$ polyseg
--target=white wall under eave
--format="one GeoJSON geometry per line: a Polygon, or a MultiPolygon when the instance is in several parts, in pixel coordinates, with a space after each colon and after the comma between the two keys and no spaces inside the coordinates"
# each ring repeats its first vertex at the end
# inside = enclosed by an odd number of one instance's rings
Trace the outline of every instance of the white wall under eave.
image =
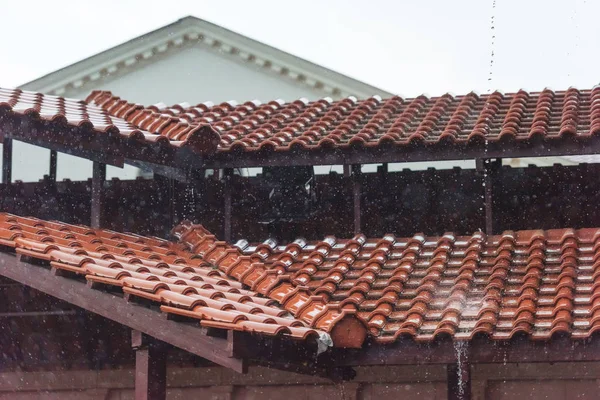
{"type": "MultiPolygon", "coordinates": [[[[252,65],[237,61],[229,55],[220,55],[198,46],[185,48],[168,56],[151,62],[145,66],[136,68],[133,72],[99,84],[96,89],[108,90],[129,101],[148,105],[162,102],[170,105],[185,102],[193,104],[208,101],[216,103],[232,100],[243,102],[256,99],[266,102],[276,99],[291,101],[304,97],[311,99],[322,98],[322,94],[307,87],[301,87],[285,77],[280,77],[259,69],[252,65]]],[[[72,97],[84,98],[90,93],[87,89],[80,93],[68,94],[72,97]]]]}

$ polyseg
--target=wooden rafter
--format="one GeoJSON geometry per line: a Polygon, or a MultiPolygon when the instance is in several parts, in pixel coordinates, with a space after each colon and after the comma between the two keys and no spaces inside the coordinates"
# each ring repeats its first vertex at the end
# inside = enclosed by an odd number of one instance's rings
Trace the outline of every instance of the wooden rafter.
{"type": "Polygon", "coordinates": [[[242,359],[231,357],[228,348],[228,341],[224,339],[203,335],[198,326],[176,322],[165,318],[163,314],[151,309],[132,302],[128,302],[114,294],[98,290],[93,290],[80,281],[52,274],[51,271],[23,260],[17,255],[6,253],[0,253],[0,275],[13,280],[44,293],[144,333],[161,341],[167,343],[213,362],[241,373],[245,371],[246,365],[242,359]]]}

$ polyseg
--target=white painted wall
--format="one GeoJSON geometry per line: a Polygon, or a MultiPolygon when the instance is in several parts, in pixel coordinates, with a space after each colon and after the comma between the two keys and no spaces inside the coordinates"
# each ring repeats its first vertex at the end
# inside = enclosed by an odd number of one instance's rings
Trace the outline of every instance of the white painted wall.
{"type": "MultiPolygon", "coordinates": [[[[211,101],[216,103],[231,100],[245,101],[255,99],[268,101],[279,98],[286,100],[294,100],[301,97],[313,99],[320,97],[318,93],[310,91],[310,89],[297,86],[293,83],[236,61],[227,55],[220,55],[200,47],[187,47],[176,53],[170,53],[167,58],[155,61],[129,74],[99,85],[98,89],[111,90],[115,94],[130,101],[145,104],[154,104],[160,102],[171,104],[183,102],[195,103],[211,101]]],[[[74,94],[82,97],[86,97],[89,91],[74,94]]]]}

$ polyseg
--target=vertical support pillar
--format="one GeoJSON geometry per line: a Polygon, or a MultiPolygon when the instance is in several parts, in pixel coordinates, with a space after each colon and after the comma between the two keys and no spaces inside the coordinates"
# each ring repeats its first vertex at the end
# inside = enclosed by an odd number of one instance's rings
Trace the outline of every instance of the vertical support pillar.
{"type": "Polygon", "coordinates": [[[482,176],[482,183],[484,187],[484,198],[485,220],[485,231],[487,235],[493,235],[493,203],[492,190],[493,174],[495,173],[498,162],[495,162],[490,159],[476,159],[476,167],[482,176]]]}
{"type": "Polygon", "coordinates": [[[176,183],[174,179],[170,178],[165,178],[167,186],[168,198],[169,203],[168,207],[169,213],[169,229],[174,228],[176,217],[176,210],[177,204],[175,196],[175,187],[176,183]]]}
{"type": "Polygon", "coordinates": [[[345,164],[343,166],[343,175],[346,177],[350,177],[351,175],[351,165],[345,164]]]}
{"type": "Polygon", "coordinates": [[[469,400],[472,398],[471,393],[471,381],[470,364],[466,359],[458,362],[455,364],[447,364],[447,371],[448,395],[448,400],[469,400]]]}
{"type": "Polygon", "coordinates": [[[353,189],[353,198],[354,220],[354,233],[357,234],[361,232],[361,165],[359,164],[357,165],[352,165],[353,189]]]}
{"type": "Polygon", "coordinates": [[[94,161],[93,166],[92,188],[91,195],[91,228],[100,228],[102,216],[103,188],[104,182],[106,178],[106,164],[101,163],[94,161]]]}
{"type": "Polygon", "coordinates": [[[205,170],[203,169],[199,169],[188,172],[188,181],[185,192],[185,205],[184,203],[185,212],[182,218],[194,221],[198,221],[200,209],[200,204],[203,204],[201,198],[203,194],[205,170]]]}
{"type": "Polygon", "coordinates": [[[232,198],[231,200],[232,193],[231,182],[233,174],[233,169],[229,168],[224,170],[224,223],[223,234],[224,240],[230,242],[231,240],[231,230],[232,208],[232,198]]]}
{"type": "Polygon", "coordinates": [[[132,346],[136,352],[135,379],[135,400],[166,400],[166,349],[164,344],[150,338],[138,331],[132,331],[132,346]]]}
{"type": "Polygon", "coordinates": [[[12,138],[8,138],[5,136],[3,140],[3,146],[2,169],[2,183],[10,183],[12,179],[12,153],[13,145],[12,138]]]}
{"type": "Polygon", "coordinates": [[[57,178],[57,153],[55,150],[51,150],[50,153],[49,177],[51,182],[56,182],[57,178]]]}

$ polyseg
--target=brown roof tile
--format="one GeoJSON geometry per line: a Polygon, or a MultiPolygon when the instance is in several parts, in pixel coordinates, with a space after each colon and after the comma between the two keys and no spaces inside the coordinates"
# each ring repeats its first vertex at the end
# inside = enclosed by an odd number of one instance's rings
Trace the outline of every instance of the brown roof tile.
{"type": "Polygon", "coordinates": [[[306,149],[359,146],[404,146],[419,142],[430,144],[441,142],[465,143],[475,141],[527,140],[538,136],[544,139],[552,139],[565,136],[587,137],[600,133],[600,86],[590,90],[579,90],[572,88],[565,91],[520,92],[505,94],[498,92],[487,95],[468,94],[463,96],[419,97],[412,99],[396,97],[383,100],[377,97],[364,100],[349,98],[338,101],[326,99],[310,102],[299,100],[289,103],[274,101],[264,104],[256,102],[234,103],[165,106],[161,105],[148,107],[127,103],[108,92],[93,92],[86,101],[102,107],[111,115],[123,118],[139,127],[170,138],[185,138],[197,127],[211,127],[221,136],[217,151],[224,152],[237,150],[252,151],[268,148],[277,151],[285,151],[293,148],[306,149]],[[173,126],[181,126],[178,131],[173,126]]]}
{"type": "Polygon", "coordinates": [[[270,150],[274,151],[305,150],[359,147],[407,146],[419,143],[430,145],[441,143],[465,144],[507,141],[552,140],[569,137],[588,138],[600,133],[600,86],[589,90],[569,89],[565,91],[520,92],[504,94],[497,92],[481,95],[473,93],[457,96],[448,94],[438,97],[420,96],[411,100],[398,97],[386,99],[375,97],[364,100],[349,98],[337,101],[326,99],[314,101],[297,100],[289,103],[274,101],[263,104],[256,101],[239,104],[228,102],[216,105],[208,103],[195,105],[183,104],[168,106],[161,104],[147,107],[129,102],[106,91],[93,91],[84,102],[15,89],[0,89],[0,111],[30,116],[55,123],[89,127],[98,133],[108,133],[136,139],[145,143],[188,148],[203,155],[240,151],[270,150]]]}
{"type": "Polygon", "coordinates": [[[16,252],[36,259],[48,261],[53,267],[84,276],[89,281],[94,281],[120,288],[127,293],[159,303],[163,312],[175,314],[197,319],[202,326],[259,333],[267,335],[281,335],[297,339],[305,339],[318,336],[321,332],[306,326],[301,320],[291,317],[288,312],[278,307],[276,301],[261,297],[254,291],[244,289],[241,283],[235,281],[203,260],[178,245],[164,240],[48,221],[0,213],[0,245],[16,249],[16,252]]]}
{"type": "Polygon", "coordinates": [[[163,116],[159,118],[148,117],[151,111],[142,109],[141,105],[133,108],[127,108],[127,104],[122,102],[106,109],[101,107],[102,103],[94,103],[26,91],[19,89],[0,89],[0,118],[5,114],[20,115],[48,122],[60,126],[70,126],[89,129],[98,134],[104,134],[151,143],[160,143],[177,147],[188,147],[198,153],[215,153],[218,141],[218,134],[206,125],[202,126],[196,125],[191,128],[188,124],[185,130],[185,135],[181,133],[169,135],[165,133],[181,131],[181,126],[172,122],[169,118],[163,116]],[[132,122],[127,121],[124,117],[129,118],[132,122]]]}
{"type": "Polygon", "coordinates": [[[111,116],[100,107],[80,100],[70,99],[15,89],[0,89],[0,113],[11,113],[30,116],[34,118],[45,120],[59,124],[75,126],[86,126],[99,133],[120,134],[126,137],[145,134],[135,126],[120,118],[111,116]]]}
{"type": "Polygon", "coordinates": [[[218,240],[201,226],[183,223],[173,231],[182,242],[226,274],[250,286],[256,291],[277,301],[287,310],[314,328],[329,331],[336,346],[359,347],[367,333],[377,342],[389,344],[403,335],[425,343],[445,334],[459,340],[469,340],[479,333],[498,340],[509,339],[518,334],[528,335],[535,340],[546,340],[556,333],[569,334],[573,339],[587,338],[600,328],[600,229],[566,229],[510,232],[488,237],[479,232],[469,236],[456,236],[450,233],[440,237],[427,237],[419,233],[411,238],[398,238],[388,235],[380,239],[368,239],[362,235],[345,240],[330,237],[318,242],[307,242],[301,239],[281,247],[272,240],[259,244],[248,245],[244,240],[234,247],[218,240]]]}

